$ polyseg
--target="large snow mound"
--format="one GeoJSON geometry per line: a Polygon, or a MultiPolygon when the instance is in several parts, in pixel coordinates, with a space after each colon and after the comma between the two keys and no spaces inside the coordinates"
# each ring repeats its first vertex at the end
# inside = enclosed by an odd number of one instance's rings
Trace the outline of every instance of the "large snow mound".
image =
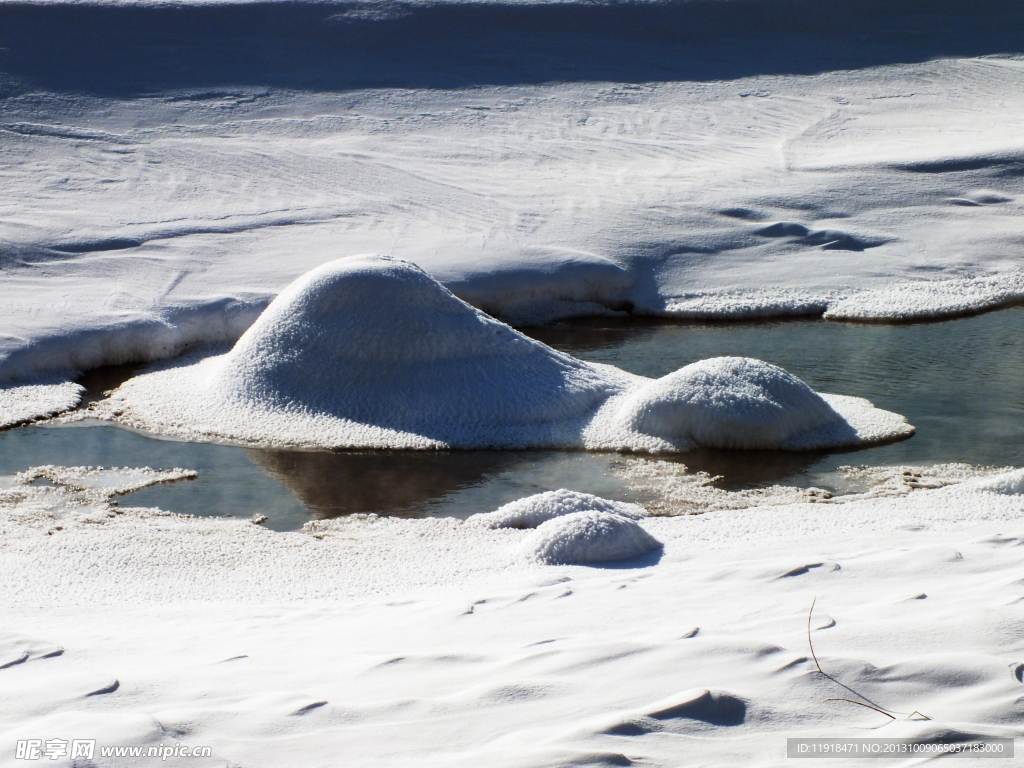
{"type": "Polygon", "coordinates": [[[828,401],[782,370],[761,361],[732,358],[700,362],[655,381],[608,366],[583,362],[527,337],[465,303],[415,265],[385,256],[367,255],[338,260],[314,269],[285,289],[227,354],[191,360],[131,379],[95,410],[132,427],[194,439],[269,445],[332,448],[580,448],[600,450],[677,451],[699,446],[797,449],[858,444],[907,436],[914,431],[901,416],[877,410],[867,401],[830,395],[828,401]]]}
{"type": "Polygon", "coordinates": [[[81,385],[68,381],[58,381],[0,387],[0,429],[60,413],[76,407],[80,402],[84,389],[81,385]]]}
{"type": "Polygon", "coordinates": [[[476,514],[467,519],[467,523],[478,524],[490,528],[504,528],[527,529],[535,528],[551,519],[579,512],[598,512],[615,514],[630,519],[646,517],[648,512],[638,505],[605,499],[591,494],[562,489],[558,489],[521,498],[504,505],[493,512],[476,514]]]}
{"type": "Polygon", "coordinates": [[[578,512],[553,518],[539,525],[536,530],[522,545],[525,553],[539,562],[550,565],[578,565],[629,560],[661,548],[662,544],[633,519],[609,512],[592,510],[578,512]]]}
{"type": "Polygon", "coordinates": [[[158,431],[258,443],[379,448],[578,446],[579,421],[632,379],[628,374],[596,368],[536,342],[463,302],[414,264],[374,255],[338,260],[313,270],[285,289],[227,354],[142,376],[122,386],[114,407],[124,410],[123,419],[158,431]]]}

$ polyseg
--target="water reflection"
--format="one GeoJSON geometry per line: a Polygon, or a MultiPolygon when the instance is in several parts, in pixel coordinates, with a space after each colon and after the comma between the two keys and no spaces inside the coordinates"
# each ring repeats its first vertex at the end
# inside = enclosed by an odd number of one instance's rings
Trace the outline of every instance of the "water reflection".
{"type": "MultiPolygon", "coordinates": [[[[1011,309],[939,324],[892,326],[853,325],[806,320],[735,324],[709,323],[678,324],[640,319],[596,319],[528,330],[533,337],[583,359],[612,364],[645,376],[661,376],[696,360],[723,354],[757,357],[782,366],[821,391],[866,397],[881,407],[905,415],[919,430],[911,440],[849,452],[699,451],[655,458],[721,477],[719,487],[737,489],[779,484],[831,486],[838,465],[954,462],[1024,466],[1024,307],[1011,309]]],[[[201,515],[268,515],[268,526],[284,530],[299,528],[309,517],[329,517],[361,512],[408,516],[468,516],[532,493],[564,487],[622,500],[646,501],[620,473],[629,455],[550,451],[496,452],[355,452],[321,453],[244,449],[231,446],[156,440],[109,425],[58,428],[30,426],[0,432],[0,475],[43,464],[175,467],[195,468],[201,474],[195,483],[149,487],[132,495],[130,503],[201,515]]],[[[89,399],[100,397],[137,371],[132,365],[95,370],[82,378],[89,399]]]]}
{"type": "Polygon", "coordinates": [[[704,472],[722,479],[715,485],[728,490],[736,490],[755,487],[765,487],[782,483],[804,474],[827,454],[823,452],[754,451],[698,449],[684,454],[656,457],[660,460],[683,464],[692,472],[704,472]]]}
{"type": "Polygon", "coordinates": [[[645,341],[654,337],[661,328],[668,326],[678,326],[680,324],[654,318],[636,317],[610,318],[604,317],[571,319],[547,326],[528,327],[520,329],[527,335],[557,349],[576,355],[610,349],[625,343],[645,341]]]}
{"type": "Polygon", "coordinates": [[[327,518],[356,513],[374,513],[408,517],[421,516],[423,505],[465,488],[477,485],[486,477],[511,470],[523,454],[491,451],[439,452],[407,451],[307,452],[247,449],[246,453],[254,463],[284,485],[311,513],[313,518],[327,518]]]}
{"type": "MultiPolygon", "coordinates": [[[[831,463],[923,463],[956,462],[1021,466],[1024,459],[1024,307],[1015,307],[977,316],[938,323],[899,325],[848,324],[806,319],[756,323],[652,324],[645,326],[612,319],[582,322],[564,322],[550,328],[530,329],[530,333],[550,345],[590,361],[613,364],[637,374],[658,378],[694,361],[721,355],[751,356],[781,366],[819,391],[865,397],[881,408],[903,414],[919,431],[909,440],[848,453],[819,455],[813,470],[829,455],[831,463]]],[[[728,482],[763,460],[739,455],[721,464],[728,482]]],[[[778,467],[790,461],[790,457],[765,459],[778,467]]]]}

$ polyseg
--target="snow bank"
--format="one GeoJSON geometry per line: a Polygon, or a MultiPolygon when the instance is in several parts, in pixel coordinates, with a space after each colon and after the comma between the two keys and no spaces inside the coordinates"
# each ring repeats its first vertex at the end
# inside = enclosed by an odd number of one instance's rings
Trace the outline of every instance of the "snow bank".
{"type": "Polygon", "coordinates": [[[4,279],[0,288],[0,381],[133,359],[156,360],[169,347],[216,340],[212,321],[175,340],[173,312],[211,292],[243,299],[247,291],[271,295],[334,255],[385,251],[419,264],[464,299],[515,323],[617,311],[692,317],[805,315],[890,320],[974,311],[1016,300],[1024,203],[1018,63],[1013,59],[1021,12],[999,1],[970,9],[969,35],[953,2],[919,3],[921,15],[898,5],[761,1],[638,3],[345,3],[331,9],[316,3],[206,3],[90,2],[37,3],[5,17],[0,41],[11,86],[0,134],[8,208],[0,225],[4,279]],[[996,275],[928,288],[953,274],[996,275]],[[964,47],[949,51],[950,24],[964,47]]]}
{"type": "Polygon", "coordinates": [[[615,315],[632,306],[631,290],[638,277],[612,260],[596,254],[558,247],[531,247],[512,253],[493,252],[485,265],[479,261],[462,264],[451,259],[421,261],[421,265],[458,297],[493,316],[513,325],[542,325],[565,317],[615,315]]]}
{"type": "Polygon", "coordinates": [[[661,548],[662,544],[634,520],[620,515],[603,511],[592,510],[576,512],[550,519],[538,526],[536,530],[522,545],[523,551],[539,562],[549,565],[581,565],[628,560],[661,548]]]}
{"type": "Polygon", "coordinates": [[[198,345],[235,342],[270,303],[270,297],[263,294],[236,297],[218,296],[164,307],[152,312],[140,311],[121,312],[94,316],[90,327],[64,327],[59,316],[50,319],[59,327],[45,329],[29,340],[11,344],[0,344],[0,382],[24,380],[41,371],[65,374],[69,376],[101,366],[168,359],[198,345]]]}
{"type": "Polygon", "coordinates": [[[283,292],[227,354],[185,362],[129,380],[94,412],[134,427],[186,438],[281,446],[384,448],[580,448],[610,450],[683,450],[704,444],[795,449],[863,443],[906,436],[914,431],[901,417],[874,409],[867,401],[833,396],[827,401],[778,368],[756,361],[729,359],[700,363],[654,382],[607,365],[588,364],[532,340],[465,303],[415,265],[385,256],[361,256],[335,261],[309,272],[283,292]]]}
{"type": "Polygon", "coordinates": [[[1024,270],[1012,270],[1004,274],[939,280],[906,281],[887,288],[861,292],[830,304],[823,316],[827,320],[873,322],[901,322],[952,317],[990,310],[1024,301],[1024,270]]]}
{"type": "MultiPolygon", "coordinates": [[[[169,743],[212,746],[215,756],[202,764],[274,766],[338,762],[386,768],[414,765],[516,768],[581,765],[677,765],[682,736],[694,761],[711,765],[756,765],[786,737],[846,737],[869,733],[938,742],[952,733],[1020,737],[1020,547],[1024,497],[979,491],[963,467],[952,467],[934,478],[960,480],[959,487],[907,488],[904,496],[745,508],[728,505],[702,515],[645,518],[641,525],[665,547],[611,569],[544,565],[521,551],[543,529],[572,523],[573,515],[553,519],[530,531],[469,526],[452,519],[390,519],[364,515],[312,523],[301,533],[277,533],[243,519],[192,517],[116,505],[76,506],[92,492],[19,483],[14,491],[0,488],[0,602],[5,618],[0,660],[8,706],[0,740],[97,738],[99,747],[169,743]],[[893,716],[829,699],[853,698],[850,688],[893,716]],[[808,650],[808,629],[820,669],[808,650]]],[[[56,482],[120,485],[117,475],[47,468],[56,482]]],[[[0,756],[2,765],[18,765],[13,748],[0,756]]]]}
{"type": "Polygon", "coordinates": [[[76,407],[80,402],[85,388],[68,380],[46,383],[0,386],[0,429],[60,413],[76,407]]]}
{"type": "Polygon", "coordinates": [[[466,523],[482,525],[489,528],[504,528],[527,529],[536,528],[543,523],[555,518],[579,512],[599,512],[613,514],[630,519],[638,519],[647,516],[647,511],[635,504],[608,500],[586,493],[582,493],[565,489],[540,493],[519,499],[509,503],[490,513],[479,513],[468,518],[466,523]]]}
{"type": "Polygon", "coordinates": [[[1024,495],[1024,468],[977,481],[972,485],[973,489],[988,492],[1015,496],[1024,495]]]}
{"type": "Polygon", "coordinates": [[[702,292],[666,298],[662,309],[649,312],[655,315],[682,320],[748,320],[790,317],[819,317],[829,308],[828,299],[782,290],[771,293],[756,291],[713,293],[702,292]]]}

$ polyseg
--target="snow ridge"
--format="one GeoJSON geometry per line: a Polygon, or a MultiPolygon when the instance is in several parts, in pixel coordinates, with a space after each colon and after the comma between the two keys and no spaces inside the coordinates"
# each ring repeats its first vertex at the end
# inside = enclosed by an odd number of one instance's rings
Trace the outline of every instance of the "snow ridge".
{"type": "Polygon", "coordinates": [[[763,362],[730,357],[698,363],[654,382],[610,366],[585,363],[525,336],[465,303],[414,264],[384,256],[369,255],[337,260],[313,270],[285,289],[227,354],[184,361],[132,379],[95,408],[95,414],[141,429],[197,440],[321,448],[582,448],[592,450],[677,451],[701,445],[792,449],[859,444],[908,436],[914,432],[902,417],[875,409],[866,401],[838,396],[821,397],[788,373],[763,362]]]}

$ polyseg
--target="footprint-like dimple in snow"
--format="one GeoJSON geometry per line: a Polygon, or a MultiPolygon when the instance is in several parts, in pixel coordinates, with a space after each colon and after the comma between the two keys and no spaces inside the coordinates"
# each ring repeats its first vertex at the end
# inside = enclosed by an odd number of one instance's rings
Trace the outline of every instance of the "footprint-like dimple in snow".
{"type": "Polygon", "coordinates": [[[883,238],[875,238],[856,235],[844,231],[827,229],[812,230],[804,225],[794,222],[782,221],[758,229],[753,233],[762,237],[779,238],[785,237],[791,238],[790,242],[801,245],[819,247],[824,250],[832,250],[861,251],[881,245],[888,241],[883,238]]]}
{"type": "Polygon", "coordinates": [[[972,191],[949,199],[949,203],[954,205],[969,206],[977,206],[992,205],[1010,202],[1014,199],[1000,193],[988,190],[974,190],[972,191]]]}
{"type": "Polygon", "coordinates": [[[291,713],[290,716],[302,716],[307,714],[328,704],[328,701],[317,701],[301,707],[291,713]]]}
{"type": "Polygon", "coordinates": [[[638,717],[621,722],[601,730],[600,733],[607,735],[622,736],[640,736],[661,730],[660,724],[650,718],[638,717]]]}
{"type": "Polygon", "coordinates": [[[16,666],[35,659],[47,659],[61,656],[64,652],[63,648],[55,644],[11,632],[0,632],[0,670],[16,666]]]}
{"type": "Polygon", "coordinates": [[[789,578],[807,574],[813,569],[821,567],[824,563],[813,563],[797,567],[781,575],[779,578],[789,578]]]}
{"type": "Polygon", "coordinates": [[[84,697],[90,697],[108,694],[117,691],[120,686],[119,680],[113,679],[112,681],[93,690],[85,694],[84,697]]]}

